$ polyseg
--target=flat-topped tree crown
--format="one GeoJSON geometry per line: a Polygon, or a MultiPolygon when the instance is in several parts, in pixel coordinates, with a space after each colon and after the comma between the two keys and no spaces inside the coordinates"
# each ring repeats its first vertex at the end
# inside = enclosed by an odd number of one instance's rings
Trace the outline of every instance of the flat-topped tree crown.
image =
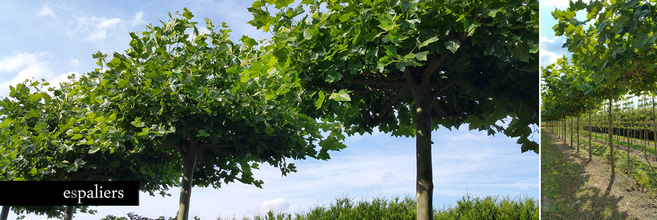
{"type": "Polygon", "coordinates": [[[311,117],[343,122],[348,134],[371,132],[375,128],[396,136],[416,136],[418,153],[418,219],[431,218],[431,193],[433,186],[431,179],[431,131],[442,125],[450,129],[468,123],[470,129],[487,130],[489,134],[501,131],[512,137],[518,137],[522,152],[538,150],[538,144],[530,138],[532,129],[538,122],[538,1],[511,0],[507,1],[335,1],[305,0],[297,7],[290,7],[291,1],[254,1],[250,10],[254,17],[250,24],[274,35],[265,49],[277,59],[276,68],[286,74],[298,77],[300,83],[307,91],[303,100],[306,111],[311,117]],[[508,117],[512,118],[505,128],[495,123],[508,117]],[[268,4],[276,6],[277,14],[269,13],[268,4]]]}
{"type": "MultiPolygon", "coordinates": [[[[267,163],[280,169],[283,175],[297,170],[287,159],[304,159],[308,157],[329,160],[328,151],[341,149],[345,146],[338,141],[343,138],[339,133],[341,128],[328,123],[319,123],[299,111],[296,103],[300,92],[295,85],[278,76],[277,72],[261,67],[272,61],[261,57],[256,40],[243,36],[238,44],[230,40],[228,27],[224,23],[217,28],[210,19],[205,19],[208,32],[201,32],[192,19],[194,14],[185,9],[181,17],[178,13],[160,26],[149,25],[146,31],[139,33],[131,33],[130,49],[124,54],[115,53],[111,59],[102,54],[96,54],[102,69],[90,74],[83,83],[97,84],[93,93],[107,102],[102,104],[108,106],[106,114],[116,114],[117,120],[116,128],[125,132],[127,145],[133,145],[134,151],[163,153],[178,160],[183,172],[179,219],[187,218],[191,185],[220,187],[224,183],[238,181],[260,187],[263,182],[254,178],[252,170],[257,169],[259,163],[267,163]],[[321,135],[320,131],[327,131],[328,135],[321,135]]],[[[179,170],[156,170],[152,172],[177,173],[180,178],[179,170]]]]}
{"type": "MultiPolygon", "coordinates": [[[[538,81],[537,66],[538,46],[536,1],[440,1],[436,2],[416,1],[303,1],[300,6],[288,8],[284,2],[256,1],[250,9],[254,16],[251,24],[266,31],[273,32],[270,49],[289,74],[297,74],[312,97],[306,101],[307,112],[314,117],[338,117],[351,133],[370,132],[375,127],[394,135],[413,136],[415,132],[413,115],[416,96],[424,95],[431,104],[433,124],[451,127],[470,122],[472,129],[485,129],[492,133],[500,129],[494,123],[509,116],[524,127],[538,122],[538,81]],[[280,10],[275,16],[268,11],[267,2],[280,10]],[[340,103],[325,101],[330,99],[344,101],[340,103]]],[[[534,150],[534,144],[521,137],[524,150],[534,150]]],[[[528,136],[531,131],[525,130],[515,136],[528,136]]]]}

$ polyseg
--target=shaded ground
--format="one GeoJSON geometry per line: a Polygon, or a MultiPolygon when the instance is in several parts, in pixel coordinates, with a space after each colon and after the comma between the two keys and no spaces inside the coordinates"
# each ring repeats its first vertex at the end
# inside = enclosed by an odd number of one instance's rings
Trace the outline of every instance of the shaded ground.
{"type": "Polygon", "coordinates": [[[593,160],[588,161],[588,152],[584,147],[580,148],[580,152],[576,154],[576,148],[567,146],[548,130],[543,130],[541,137],[542,144],[541,149],[542,188],[541,209],[542,219],[657,219],[657,195],[653,192],[642,190],[636,190],[632,187],[638,187],[636,181],[628,177],[622,172],[617,172],[616,177],[610,180],[611,171],[609,163],[603,157],[594,155],[593,160]]]}

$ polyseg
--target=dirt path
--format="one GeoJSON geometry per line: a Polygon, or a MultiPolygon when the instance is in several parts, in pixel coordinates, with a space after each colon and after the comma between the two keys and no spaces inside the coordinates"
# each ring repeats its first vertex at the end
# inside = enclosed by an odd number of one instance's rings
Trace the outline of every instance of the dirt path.
{"type": "MultiPolygon", "coordinates": [[[[589,198],[593,197],[597,197],[601,194],[618,201],[606,201],[612,203],[606,204],[602,201],[597,201],[603,203],[602,204],[581,204],[585,207],[590,205],[592,211],[601,210],[595,208],[595,206],[606,205],[616,206],[617,210],[622,213],[626,213],[630,219],[657,219],[657,193],[648,191],[637,184],[637,182],[627,176],[619,169],[617,169],[616,177],[610,182],[611,169],[609,163],[601,157],[594,155],[593,160],[589,162],[587,147],[580,147],[580,152],[576,154],[576,148],[568,146],[565,142],[550,132],[550,134],[554,141],[554,145],[574,162],[579,163],[583,168],[582,178],[585,179],[584,184],[576,194],[575,198],[585,197],[589,198]]],[[[578,199],[575,203],[583,202],[578,199]]],[[[605,216],[610,216],[603,213],[601,213],[605,216]]],[[[608,210],[602,209],[605,212],[608,210]]]]}

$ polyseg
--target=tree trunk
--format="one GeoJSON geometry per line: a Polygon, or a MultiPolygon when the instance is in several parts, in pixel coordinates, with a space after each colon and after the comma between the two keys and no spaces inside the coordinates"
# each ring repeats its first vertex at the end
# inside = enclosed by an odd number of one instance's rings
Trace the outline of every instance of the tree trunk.
{"type": "Polygon", "coordinates": [[[647,123],[644,123],[644,127],[645,127],[644,131],[644,135],[643,137],[645,141],[644,148],[644,159],[645,157],[648,162],[647,152],[648,146],[649,148],[648,131],[649,127],[648,129],[647,123]]]}
{"type": "Polygon", "coordinates": [[[654,151],[655,161],[657,161],[657,119],[656,121],[657,115],[655,115],[655,98],[653,93],[652,95],[652,108],[653,124],[654,134],[653,132],[654,151]]]}
{"type": "Polygon", "coordinates": [[[570,146],[573,147],[574,131],[574,123],[573,123],[574,121],[572,117],[570,120],[570,126],[571,124],[570,131],[570,146]]]}
{"type": "Polygon", "coordinates": [[[608,114],[609,126],[609,130],[608,134],[611,159],[610,164],[611,162],[611,178],[615,177],[615,166],[614,159],[615,161],[614,155],[613,136],[613,126],[612,122],[613,118],[612,113],[612,106],[613,98],[611,92],[609,95],[609,110],[608,114]]]}
{"type": "MultiPolygon", "coordinates": [[[[626,136],[627,142],[627,168],[629,172],[630,166],[630,150],[631,145],[630,141],[631,139],[628,131],[632,129],[626,128],[626,133],[625,131],[627,138],[626,136]]],[[[628,121],[630,121],[629,119],[628,121]]]]}
{"type": "Polygon", "coordinates": [[[591,111],[591,102],[589,99],[589,104],[588,108],[589,112],[589,131],[589,150],[589,161],[592,161],[592,145],[591,141],[592,137],[592,133],[591,116],[592,118],[591,111]]]}
{"type": "Polygon", "coordinates": [[[196,160],[198,154],[198,150],[193,146],[191,146],[189,151],[185,155],[181,152],[183,163],[183,171],[184,169],[183,177],[181,183],[181,189],[179,201],[179,210],[177,214],[177,220],[188,220],[188,217],[190,208],[190,204],[192,185],[192,181],[194,173],[196,160]]]}
{"type": "Polygon", "coordinates": [[[73,219],[73,215],[75,210],[75,206],[74,206],[68,205],[70,206],[66,206],[65,213],[64,217],[62,218],[65,220],[71,220],[73,219]]]}
{"type": "Polygon", "coordinates": [[[434,184],[433,186],[432,167],[432,151],[431,147],[432,143],[431,138],[431,106],[432,102],[426,97],[416,97],[416,115],[417,119],[416,132],[416,184],[417,210],[417,219],[422,220],[433,219],[433,207],[432,203],[434,184]]]}
{"type": "Polygon", "coordinates": [[[576,129],[577,133],[576,131],[577,139],[577,151],[575,152],[579,153],[580,144],[579,129],[580,123],[579,125],[579,121],[580,117],[578,112],[576,127],[577,125],[576,129]]]}
{"type": "Polygon", "coordinates": [[[563,130],[562,134],[564,142],[564,144],[565,146],[567,142],[565,141],[567,141],[566,138],[566,128],[567,130],[566,123],[567,125],[566,120],[565,118],[562,123],[563,125],[563,130]]]}
{"type": "Polygon", "coordinates": [[[5,206],[2,207],[2,212],[0,214],[0,220],[6,220],[8,219],[8,215],[10,210],[10,206],[5,205],[5,206]]]}

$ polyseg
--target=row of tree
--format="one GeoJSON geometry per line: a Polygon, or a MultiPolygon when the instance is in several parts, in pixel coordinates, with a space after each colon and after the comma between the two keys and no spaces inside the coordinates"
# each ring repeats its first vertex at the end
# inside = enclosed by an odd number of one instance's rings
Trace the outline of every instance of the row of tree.
{"type": "MultiPolygon", "coordinates": [[[[538,144],[530,137],[538,121],[538,2],[526,0],[489,1],[345,1],[304,1],[298,6],[290,6],[290,1],[255,1],[249,10],[254,17],[250,24],[272,35],[271,39],[256,40],[243,35],[237,43],[230,40],[228,27],[224,24],[216,26],[206,17],[207,33],[199,30],[191,12],[176,13],[160,26],[148,25],[146,31],[131,33],[130,48],[123,53],[114,53],[111,58],[101,53],[94,54],[99,68],[53,88],[43,81],[28,81],[11,87],[11,93],[0,102],[0,156],[0,180],[138,180],[142,191],[165,195],[170,187],[181,187],[178,219],[187,219],[192,186],[213,187],[236,181],[261,187],[263,182],[253,177],[253,170],[264,162],[281,169],[283,175],[296,170],[288,160],[311,158],[326,160],[330,158],[328,152],[342,149],[345,135],[369,133],[375,128],[393,135],[417,137],[417,219],[431,219],[433,215],[432,195],[431,132],[440,125],[450,128],[469,123],[470,128],[517,137],[522,150],[538,152],[538,144]],[[505,126],[499,125],[499,120],[512,120],[505,126]]],[[[13,209],[15,213],[33,212],[50,216],[72,215],[74,207],[63,208],[19,207],[13,209]]]]}
{"type": "MultiPolygon", "coordinates": [[[[657,10],[654,2],[642,1],[592,1],[587,4],[581,0],[571,3],[567,10],[556,10],[551,14],[559,21],[554,27],[557,36],[566,36],[567,40],[564,44],[573,55],[569,61],[565,56],[542,70],[542,81],[544,85],[542,91],[542,120],[547,121],[560,120],[572,117],[578,118],[586,112],[597,111],[602,107],[606,108],[608,128],[613,128],[613,102],[626,94],[641,95],[657,91],[657,65],[655,65],[657,58],[657,35],[654,31],[657,27],[657,10]],[[585,12],[586,18],[580,21],[575,15],[579,12],[585,12]]],[[[615,174],[613,137],[612,132],[608,132],[611,160],[612,178],[615,174]]]]}

